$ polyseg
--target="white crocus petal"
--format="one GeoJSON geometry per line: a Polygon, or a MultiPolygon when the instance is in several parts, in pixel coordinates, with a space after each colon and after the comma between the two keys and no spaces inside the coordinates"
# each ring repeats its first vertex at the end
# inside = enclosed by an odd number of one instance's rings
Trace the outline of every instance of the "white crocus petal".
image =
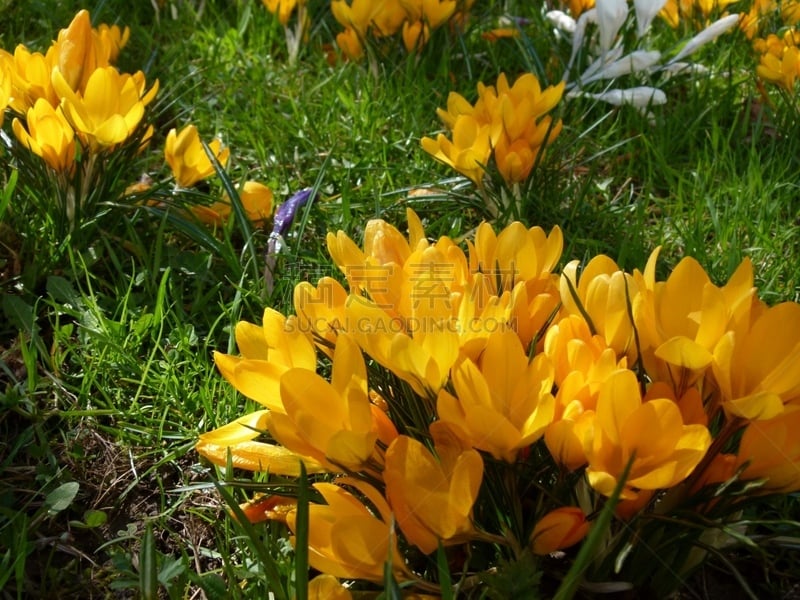
{"type": "Polygon", "coordinates": [[[621,45],[612,49],[604,55],[602,55],[589,65],[579,79],[579,83],[584,83],[598,78],[597,74],[605,68],[619,59],[620,59],[624,51],[621,45]]]}
{"type": "Polygon", "coordinates": [[[638,37],[642,37],[648,30],[654,18],[666,4],[666,0],[634,0],[634,5],[637,23],[637,29],[638,37]]]}
{"type": "Polygon", "coordinates": [[[571,55],[562,79],[567,82],[571,70],[578,53],[582,46],[586,29],[588,23],[595,23],[597,16],[596,9],[593,8],[581,14],[576,23],[575,31],[573,35],[571,55]]]}
{"type": "Polygon", "coordinates": [[[682,62],[671,62],[658,69],[659,71],[664,73],[669,77],[680,75],[704,75],[708,73],[709,69],[703,65],[698,63],[682,62]]]}
{"type": "Polygon", "coordinates": [[[596,0],[597,20],[599,32],[599,38],[600,49],[603,53],[607,52],[610,48],[627,17],[628,11],[627,0],[596,0]]]}
{"type": "Polygon", "coordinates": [[[596,94],[583,94],[585,95],[610,104],[618,106],[625,105],[630,105],[640,109],[653,105],[661,105],[666,103],[667,99],[665,93],[660,89],[647,86],[624,89],[615,89],[596,94]]]}
{"type": "Polygon", "coordinates": [[[722,18],[714,22],[692,38],[674,58],[669,61],[669,64],[674,63],[691,54],[704,45],[736,26],[740,19],[740,14],[733,14],[722,18]]]}
{"type": "Polygon", "coordinates": [[[595,74],[586,77],[586,72],[581,79],[582,85],[601,79],[611,79],[632,73],[644,71],[648,69],[660,60],[661,56],[660,52],[639,50],[635,51],[604,66],[595,74]]]}
{"type": "Polygon", "coordinates": [[[546,12],[545,17],[553,26],[562,31],[571,34],[575,32],[577,24],[573,18],[562,11],[556,10],[546,12]]]}

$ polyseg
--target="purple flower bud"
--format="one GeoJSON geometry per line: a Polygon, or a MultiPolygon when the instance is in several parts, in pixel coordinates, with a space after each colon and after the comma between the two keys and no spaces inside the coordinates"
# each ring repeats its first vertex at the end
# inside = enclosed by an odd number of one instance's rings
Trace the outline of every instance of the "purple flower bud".
{"type": "Polygon", "coordinates": [[[294,194],[277,208],[273,222],[273,233],[281,236],[285,234],[291,226],[298,210],[307,203],[312,196],[313,191],[311,187],[299,191],[294,194]]]}

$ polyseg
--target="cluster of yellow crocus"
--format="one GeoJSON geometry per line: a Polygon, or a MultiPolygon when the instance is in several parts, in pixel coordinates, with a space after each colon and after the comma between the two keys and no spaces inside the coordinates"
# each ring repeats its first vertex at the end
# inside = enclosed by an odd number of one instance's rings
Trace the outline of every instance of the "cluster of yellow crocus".
{"type": "MultiPolygon", "coordinates": [[[[215,174],[215,167],[204,147],[196,126],[191,123],[179,131],[174,128],[169,131],[165,140],[164,153],[165,159],[171,170],[178,188],[188,189],[215,174]]],[[[260,223],[271,216],[273,205],[273,194],[270,188],[259,182],[250,180],[244,183],[237,191],[246,215],[254,223],[260,223]]],[[[232,211],[231,201],[227,194],[221,199],[209,205],[194,205],[190,210],[200,221],[212,225],[220,225],[228,219],[232,211]]],[[[226,166],[230,157],[230,149],[223,146],[221,140],[215,138],[208,145],[208,149],[216,160],[222,167],[226,166]]]]}
{"type": "Polygon", "coordinates": [[[391,37],[401,33],[404,46],[408,52],[415,52],[426,44],[432,31],[449,22],[463,20],[468,12],[474,0],[463,1],[453,0],[385,0],[378,2],[371,0],[331,0],[331,10],[336,20],[345,29],[336,36],[337,45],[344,56],[350,59],[357,60],[363,58],[365,51],[364,45],[368,39],[379,40],[391,37]]]}
{"type": "MultiPolygon", "coordinates": [[[[402,549],[411,545],[428,555],[442,545],[508,541],[509,531],[488,531],[477,503],[487,482],[522,476],[532,456],[549,452],[553,460],[531,480],[516,481],[511,490],[544,488],[559,473],[569,473],[584,491],[560,503],[551,495],[528,496],[523,538],[508,543],[514,547],[529,544],[534,553],[546,554],[579,542],[590,528],[590,516],[618,486],[621,492],[620,518],[630,519],[657,506],[657,499],[683,483],[693,489],[731,479],[764,480],[751,493],[782,493],[800,489],[800,446],[790,433],[800,422],[800,304],[789,302],[768,308],[755,294],[752,263],[746,258],[724,286],[715,285],[695,259],[683,258],[664,281],[656,277],[658,249],[642,271],[623,272],[610,257],[596,256],[582,267],[574,260],[557,273],[563,242],[559,228],[547,232],[515,222],[498,232],[484,222],[464,249],[447,236],[430,241],[417,214],[408,209],[408,236],[381,219],[367,222],[361,248],[342,232],[328,234],[328,249],[350,288],[329,277],[296,286],[291,317],[267,308],[260,326],[242,321],[234,331],[241,355],[215,354],[218,370],[238,391],[261,405],[261,409],[201,436],[195,449],[214,464],[297,477],[302,461],[324,503],[310,505],[309,561],[312,567],[339,578],[381,581],[389,555],[395,578],[412,582],[420,576],[402,549]],[[330,361],[329,379],[317,373],[317,360],[330,361]]],[[[294,506],[278,512],[262,498],[245,512],[252,518],[282,519],[295,532],[294,506]]]]}
{"type": "Polygon", "coordinates": [[[6,98],[5,104],[17,115],[12,123],[13,131],[21,143],[46,161],[51,168],[59,172],[71,170],[78,154],[85,152],[93,154],[114,149],[127,140],[140,125],[147,105],[153,100],[158,88],[158,82],[148,88],[142,71],[131,74],[120,72],[112,65],[129,36],[129,30],[105,25],[92,29],[89,12],[80,10],[66,29],[62,29],[46,53],[33,52],[20,43],[12,53],[0,49],[0,103],[6,98]]]}
{"type": "Polygon", "coordinates": [[[800,31],[793,27],[785,30],[781,36],[770,34],[765,38],[758,38],[754,40],[753,45],[754,49],[759,56],[759,63],[756,68],[757,76],[767,82],[778,85],[791,94],[794,90],[796,81],[800,78],[800,31]]]}
{"type": "Polygon", "coordinates": [[[676,28],[683,22],[696,23],[702,26],[706,26],[712,16],[720,17],[727,14],[726,9],[729,5],[736,3],[737,0],[667,0],[659,14],[671,27],[676,28]]]}
{"type": "Polygon", "coordinates": [[[800,32],[796,29],[800,21],[800,0],[785,0],[781,3],[774,0],[754,0],[748,12],[741,14],[740,28],[752,42],[754,51],[758,57],[757,76],[764,81],[781,87],[788,92],[793,93],[796,81],[800,76],[800,32]],[[778,29],[779,33],[772,33],[778,29]]]}
{"type": "Polygon", "coordinates": [[[279,21],[283,27],[287,25],[296,7],[305,5],[305,0],[262,0],[263,4],[268,11],[277,16],[279,21]]]}
{"type": "Polygon", "coordinates": [[[547,114],[560,102],[564,89],[564,82],[542,89],[538,79],[531,73],[523,74],[510,86],[505,74],[501,72],[495,87],[478,83],[478,101],[473,105],[455,91],[449,94],[446,109],[438,109],[437,114],[452,134],[452,140],[440,133],[435,140],[424,136],[420,142],[424,150],[481,186],[487,167],[492,157],[505,182],[511,184],[525,181],[538,161],[546,143],[555,139],[561,131],[562,122],[547,114]]]}

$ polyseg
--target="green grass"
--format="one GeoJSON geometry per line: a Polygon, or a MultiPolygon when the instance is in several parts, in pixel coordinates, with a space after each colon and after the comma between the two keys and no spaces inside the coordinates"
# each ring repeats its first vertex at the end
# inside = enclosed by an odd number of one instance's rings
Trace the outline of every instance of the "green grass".
{"type": "MultiPolygon", "coordinates": [[[[342,229],[359,239],[366,219],[380,216],[402,225],[406,205],[414,207],[426,221],[430,235],[468,233],[484,216],[479,195],[470,186],[453,186],[453,173],[420,150],[419,138],[442,130],[435,113],[452,89],[474,101],[476,82],[493,83],[500,70],[515,74],[529,68],[551,78],[560,76],[560,62],[548,63],[546,35],[492,45],[480,37],[479,26],[508,12],[542,20],[526,2],[476,2],[474,26],[462,35],[441,30],[418,59],[397,51],[378,64],[377,77],[364,64],[328,64],[322,45],[331,43],[338,27],[317,1],[309,40],[295,66],[287,64],[282,30],[257,1],[173,1],[177,20],[164,8],[158,15],[148,3],[100,2],[1,2],[4,23],[0,45],[10,51],[19,42],[42,50],[79,7],[91,8],[95,22],[119,22],[132,28],[131,40],[119,59],[122,70],[143,69],[162,86],[153,113],[157,130],[150,149],[120,177],[133,183],[144,172],[160,183],[169,177],[160,152],[168,129],[195,122],[206,140],[218,134],[233,151],[228,173],[233,183],[255,178],[270,185],[278,203],[302,187],[319,186],[320,198],[296,222],[280,260],[275,290],[267,297],[261,275],[269,227],[253,231],[254,263],[235,221],[216,233],[139,206],[129,206],[98,224],[97,234],[79,246],[36,236],[48,228],[43,215],[20,216],[19,204],[34,193],[15,180],[6,149],[1,155],[0,282],[4,317],[0,325],[0,588],[3,598],[104,597],[119,592],[144,597],[192,597],[201,588],[208,598],[256,598],[294,594],[294,555],[279,524],[243,529],[224,513],[245,495],[191,450],[197,436],[253,408],[213,369],[213,351],[235,352],[231,330],[238,320],[258,321],[265,305],[289,312],[294,282],[334,273],[323,242],[327,231],[342,229]],[[452,191],[426,201],[408,198],[406,192],[425,185],[452,191]]],[[[652,249],[663,244],[661,274],[685,255],[696,256],[717,282],[724,281],[746,255],[754,260],[760,295],[770,303],[800,299],[800,139],[791,120],[798,111],[775,94],[776,112],[759,100],[744,40],[729,35],[703,54],[718,76],[700,81],[677,80],[667,86],[669,105],[654,109],[654,123],[633,110],[582,100],[561,104],[564,130],[522,193],[523,218],[531,225],[561,226],[565,235],[564,261],[605,252],[626,269],[642,268],[652,249]]],[[[759,590],[780,590],[786,572],[797,582],[798,556],[780,548],[780,562],[761,572],[740,555],[759,590]]],[[[787,498],[778,516],[798,520],[798,502],[787,498]]],[[[217,179],[210,183],[212,194],[223,189],[217,179]]],[[[2,130],[11,135],[8,115],[2,130]]]]}

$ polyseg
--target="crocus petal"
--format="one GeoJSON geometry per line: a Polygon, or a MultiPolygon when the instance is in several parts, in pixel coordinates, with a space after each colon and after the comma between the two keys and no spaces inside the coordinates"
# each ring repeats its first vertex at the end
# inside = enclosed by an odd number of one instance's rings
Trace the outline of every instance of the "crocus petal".
{"type": "Polygon", "coordinates": [[[599,32],[599,43],[601,52],[607,52],[616,38],[619,30],[627,18],[628,10],[628,6],[626,0],[596,0],[597,20],[599,32]]]}
{"type": "Polygon", "coordinates": [[[685,57],[693,53],[701,47],[736,26],[740,19],[740,15],[736,13],[721,18],[711,24],[695,36],[670,60],[668,64],[676,63],[685,57]]]}
{"type": "Polygon", "coordinates": [[[637,32],[640,39],[647,31],[654,18],[666,4],[667,0],[634,0],[634,7],[636,15],[637,25],[637,32]]]}

